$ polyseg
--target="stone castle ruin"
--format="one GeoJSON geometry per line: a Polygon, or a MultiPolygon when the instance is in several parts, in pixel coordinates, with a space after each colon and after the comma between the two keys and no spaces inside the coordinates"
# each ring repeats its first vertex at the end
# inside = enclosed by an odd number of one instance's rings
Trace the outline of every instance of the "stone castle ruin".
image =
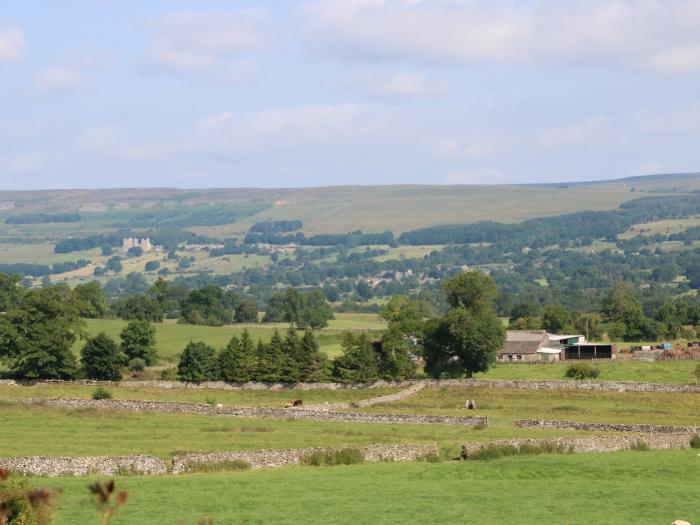
{"type": "Polygon", "coordinates": [[[153,250],[153,246],[149,238],[124,238],[122,241],[122,250],[127,251],[132,248],[141,248],[144,253],[153,250]]]}

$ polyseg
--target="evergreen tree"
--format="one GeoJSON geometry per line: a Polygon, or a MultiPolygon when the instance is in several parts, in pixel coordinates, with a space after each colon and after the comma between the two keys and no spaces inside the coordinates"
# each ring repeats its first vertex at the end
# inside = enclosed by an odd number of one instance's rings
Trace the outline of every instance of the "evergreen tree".
{"type": "Polygon", "coordinates": [[[343,337],[342,345],[343,355],[336,359],[333,366],[333,377],[344,382],[362,382],[364,383],[376,381],[379,376],[379,360],[367,335],[363,333],[356,337],[351,332],[346,332],[343,337]]]}
{"type": "Polygon", "coordinates": [[[320,352],[318,343],[312,331],[307,329],[300,343],[300,380],[306,382],[321,382],[328,379],[329,371],[329,362],[326,354],[320,352]]]}
{"type": "Polygon", "coordinates": [[[125,357],[114,340],[102,332],[96,336],[88,340],[81,351],[81,363],[84,371],[89,379],[112,381],[120,381],[122,378],[122,373],[125,362],[125,357]]]}
{"type": "Polygon", "coordinates": [[[155,338],[156,332],[154,327],[147,321],[133,320],[122,331],[120,335],[121,341],[121,348],[128,360],[139,358],[144,360],[147,366],[151,366],[155,364],[157,360],[156,342],[155,338]]]}
{"type": "Polygon", "coordinates": [[[285,381],[286,379],[283,375],[284,356],[282,348],[282,340],[277,331],[275,331],[268,344],[263,344],[261,340],[259,342],[256,354],[257,360],[256,381],[272,382],[285,381]]]}
{"type": "Polygon", "coordinates": [[[284,356],[282,370],[282,374],[286,382],[299,382],[301,375],[300,365],[301,355],[300,342],[294,325],[291,325],[287,331],[286,335],[282,342],[282,351],[284,356]]]}
{"type": "Polygon", "coordinates": [[[256,355],[256,349],[248,330],[244,330],[240,339],[234,335],[226,348],[219,354],[219,364],[221,372],[221,377],[224,381],[235,382],[245,382],[253,380],[257,370],[256,355]]]}
{"type": "Polygon", "coordinates": [[[178,367],[178,378],[184,381],[196,383],[206,381],[214,381],[219,379],[219,366],[214,348],[202,342],[190,342],[181,355],[178,367]]]}

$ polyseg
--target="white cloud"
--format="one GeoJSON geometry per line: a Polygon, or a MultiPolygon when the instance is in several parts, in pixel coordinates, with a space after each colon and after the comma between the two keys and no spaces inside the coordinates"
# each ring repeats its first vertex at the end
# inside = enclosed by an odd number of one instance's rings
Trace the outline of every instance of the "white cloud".
{"type": "Polygon", "coordinates": [[[18,175],[30,174],[39,171],[43,164],[43,160],[40,154],[28,154],[26,155],[0,156],[0,171],[7,172],[18,175]]]}
{"type": "Polygon", "coordinates": [[[58,64],[49,66],[37,73],[34,77],[30,91],[34,95],[45,95],[74,92],[85,88],[91,84],[86,73],[109,64],[112,56],[106,53],[90,54],[77,52],[63,58],[58,64]]]}
{"type": "Polygon", "coordinates": [[[167,14],[153,21],[153,38],[148,51],[150,61],[159,68],[176,73],[215,74],[226,81],[239,81],[247,76],[251,70],[250,62],[242,59],[249,54],[261,50],[264,46],[266,38],[265,29],[267,16],[263,10],[250,10],[197,12],[193,11],[180,11],[167,14]]]}
{"type": "Polygon", "coordinates": [[[62,66],[50,66],[39,72],[35,76],[32,83],[31,92],[38,95],[44,95],[56,93],[72,92],[84,88],[87,84],[87,80],[82,71],[72,67],[62,66]]]}
{"type": "Polygon", "coordinates": [[[0,63],[6,61],[17,60],[23,55],[25,48],[25,41],[22,33],[17,27],[0,27],[0,63]]]}
{"type": "Polygon", "coordinates": [[[484,138],[449,138],[437,140],[433,145],[432,151],[435,155],[449,157],[456,157],[477,158],[490,156],[496,153],[497,149],[492,140],[484,138]]]}
{"type": "Polygon", "coordinates": [[[377,69],[364,70],[349,77],[347,83],[357,86],[368,94],[379,97],[400,98],[427,97],[445,95],[449,90],[448,86],[444,83],[429,80],[422,73],[401,71],[385,71],[377,69]]]}
{"type": "Polygon", "coordinates": [[[354,56],[425,62],[452,62],[461,63],[484,62],[554,64],[587,64],[637,68],[667,73],[695,71],[700,69],[700,2],[696,0],[596,0],[578,3],[547,0],[524,2],[497,0],[320,0],[307,5],[305,11],[305,32],[310,41],[320,48],[343,52],[354,56]]]}

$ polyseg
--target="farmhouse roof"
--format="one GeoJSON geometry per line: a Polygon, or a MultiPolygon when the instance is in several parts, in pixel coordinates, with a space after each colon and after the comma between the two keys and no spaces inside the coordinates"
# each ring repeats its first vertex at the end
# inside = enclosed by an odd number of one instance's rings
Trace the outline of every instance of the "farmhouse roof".
{"type": "Polygon", "coordinates": [[[541,348],[545,346],[549,343],[549,338],[545,330],[506,330],[506,341],[499,353],[510,354],[534,354],[541,348]]]}

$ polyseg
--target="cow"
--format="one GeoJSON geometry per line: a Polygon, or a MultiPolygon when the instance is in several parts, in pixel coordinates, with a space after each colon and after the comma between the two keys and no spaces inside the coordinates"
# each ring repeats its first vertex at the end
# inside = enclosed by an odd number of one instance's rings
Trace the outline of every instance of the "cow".
{"type": "Polygon", "coordinates": [[[470,410],[476,409],[476,402],[473,400],[468,400],[463,407],[469,410],[470,410]]]}
{"type": "Polygon", "coordinates": [[[293,400],[289,400],[285,406],[285,408],[289,408],[302,406],[303,404],[303,400],[301,399],[291,399],[293,400]]]}

